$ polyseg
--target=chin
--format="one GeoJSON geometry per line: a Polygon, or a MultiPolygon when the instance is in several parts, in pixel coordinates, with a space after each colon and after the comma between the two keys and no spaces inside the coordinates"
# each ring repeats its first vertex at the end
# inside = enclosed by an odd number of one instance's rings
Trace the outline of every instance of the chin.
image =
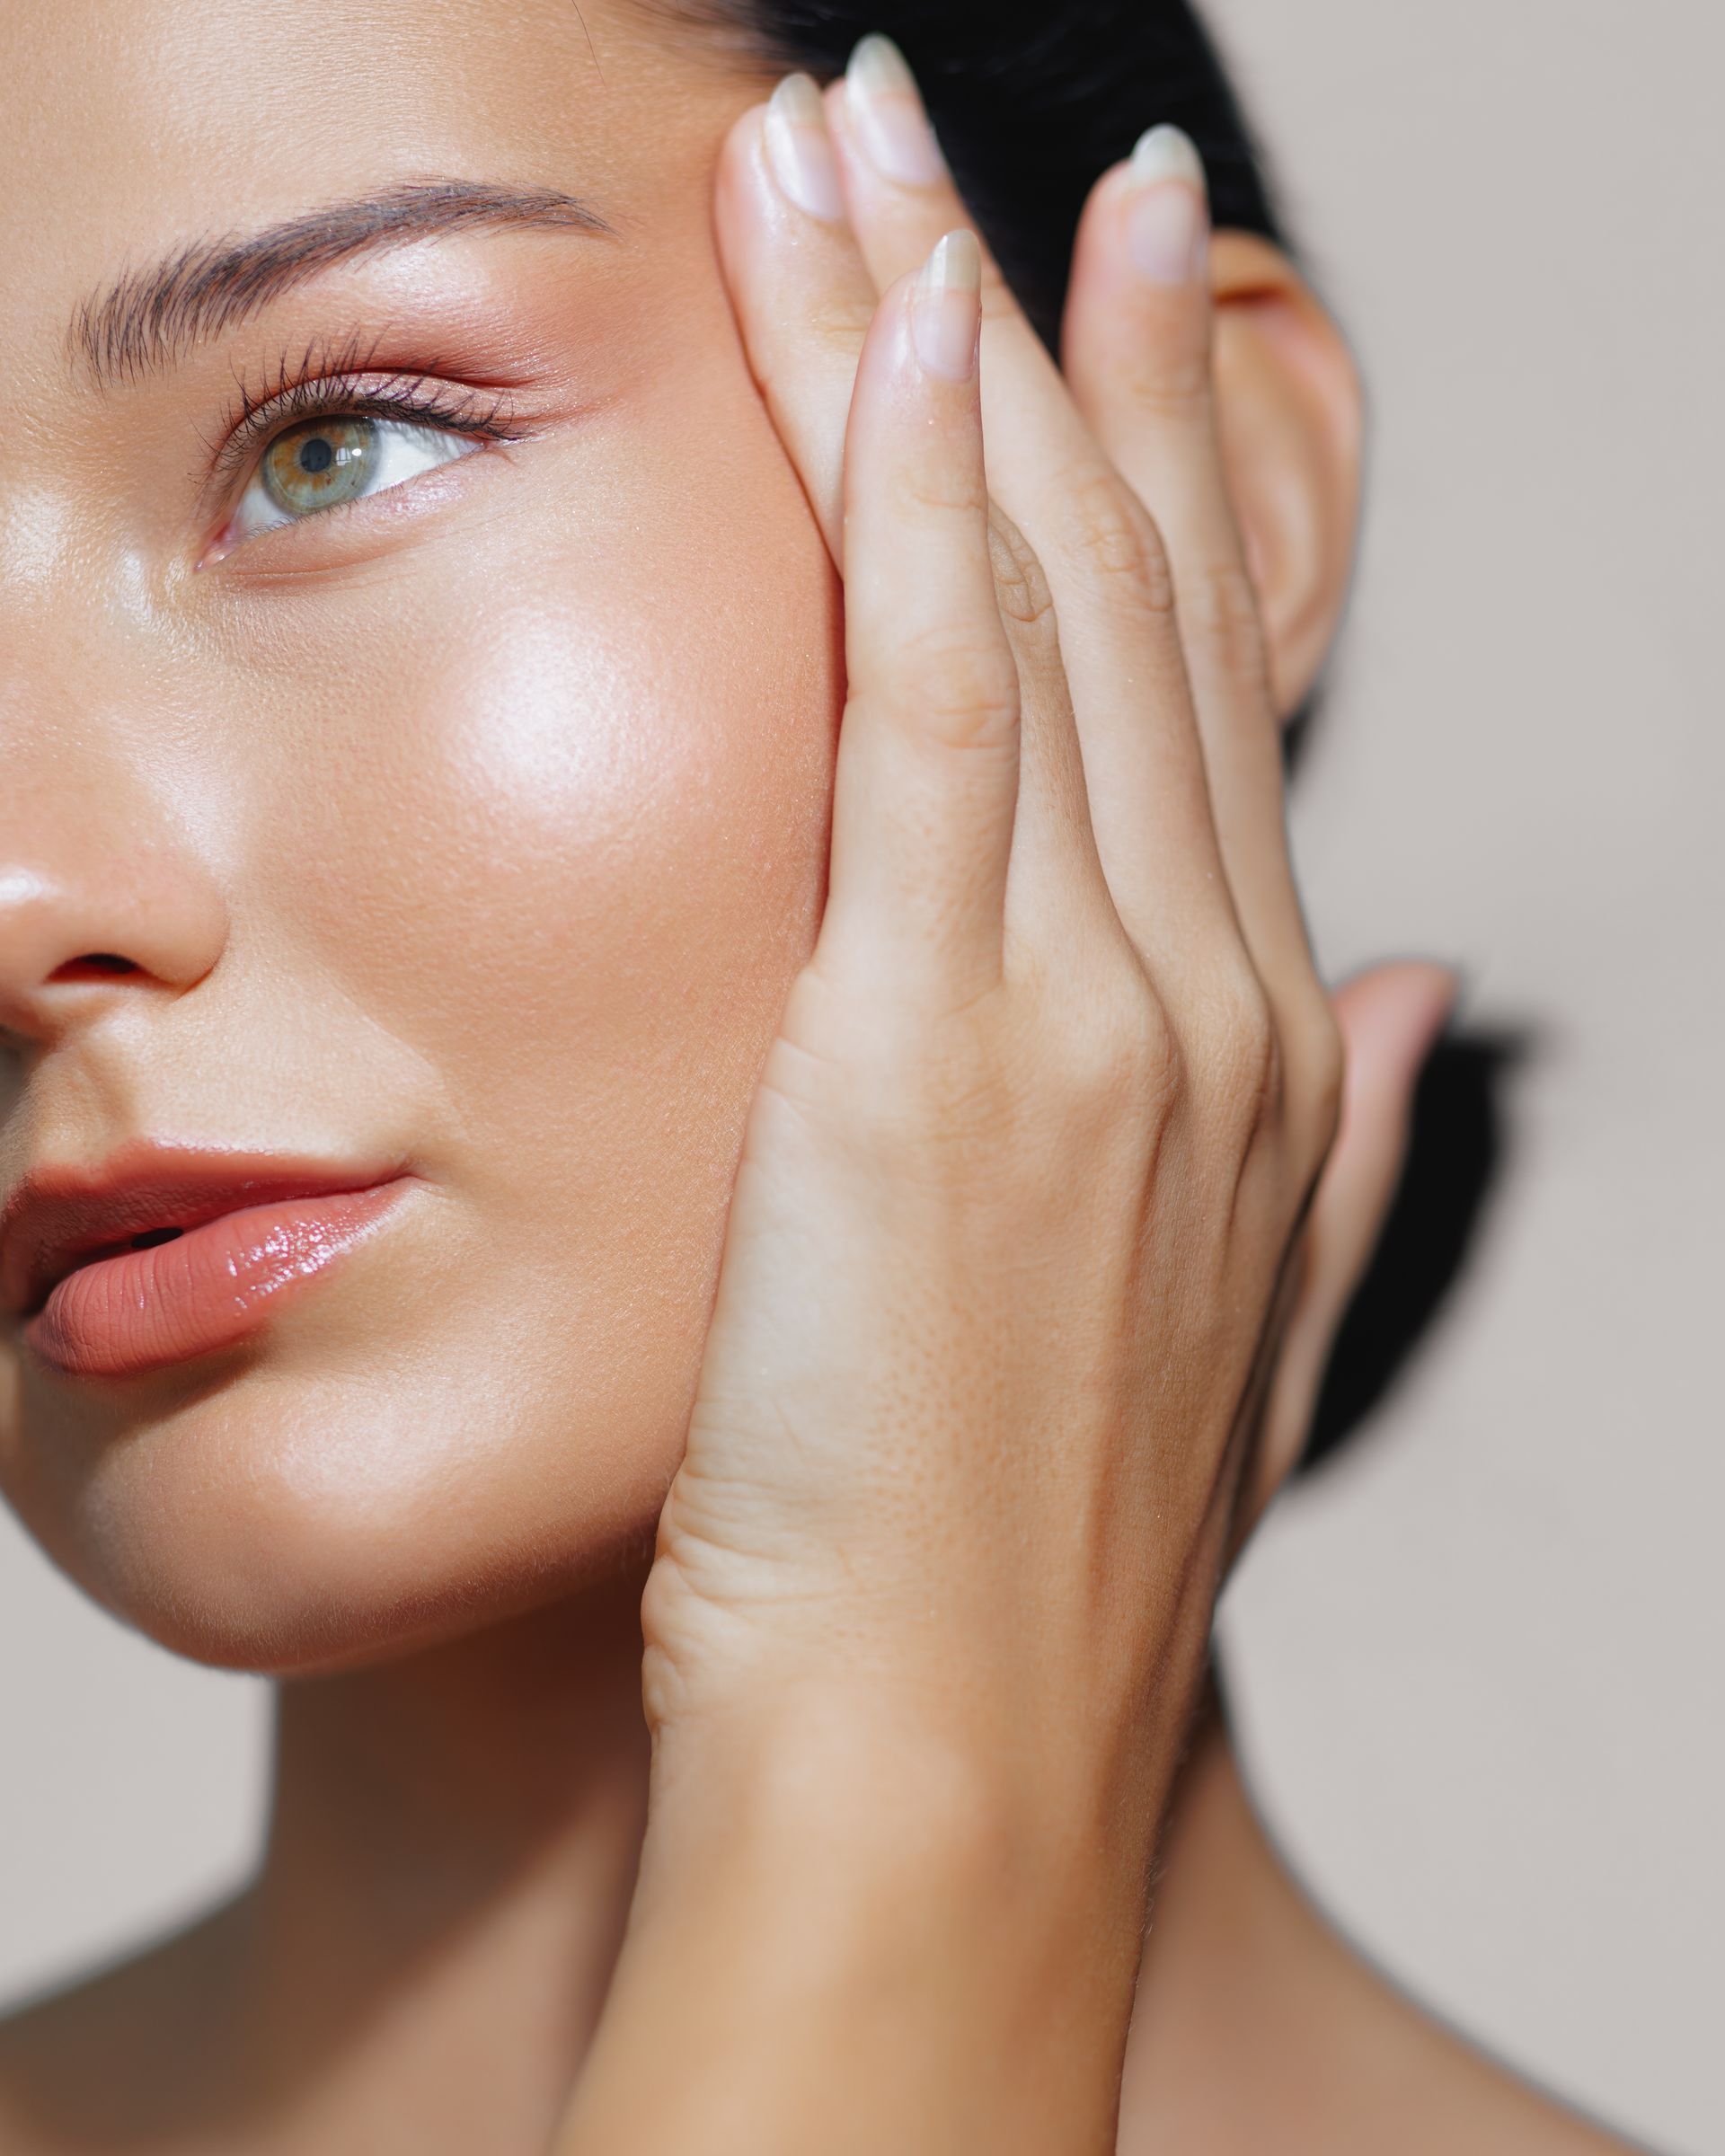
{"type": "Polygon", "coordinates": [[[172,1651],[207,1665],[283,1677],[335,1673],[404,1656],[569,1597],[650,1561],[659,1507],[682,1451],[697,1357],[666,1338],[653,1354],[563,1330],[501,1353],[489,1313],[467,1308],[424,1338],[366,1356],[286,1340],[243,1365],[212,1367],[114,1427],[102,1401],[58,1401],[51,1441],[4,1454],[6,1494],[24,1524],[59,1567],[112,1614],[172,1651]]]}

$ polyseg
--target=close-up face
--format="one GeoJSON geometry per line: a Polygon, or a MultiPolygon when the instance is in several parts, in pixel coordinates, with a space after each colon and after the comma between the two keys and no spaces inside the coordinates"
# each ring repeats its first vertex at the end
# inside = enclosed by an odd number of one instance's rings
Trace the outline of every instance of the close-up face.
{"type": "Polygon", "coordinates": [[[0,1479],[31,1533],[100,1602],[181,1651],[252,1667],[312,1669],[390,1652],[562,1593],[650,1533],[684,1437],[744,1118],[763,1054],[819,915],[839,685],[836,587],[816,526],[747,370],[713,250],[709,193],[718,145],[760,86],[612,5],[134,0],[9,10],[0,37],[5,235],[0,340],[9,414],[0,446],[0,1479]]]}

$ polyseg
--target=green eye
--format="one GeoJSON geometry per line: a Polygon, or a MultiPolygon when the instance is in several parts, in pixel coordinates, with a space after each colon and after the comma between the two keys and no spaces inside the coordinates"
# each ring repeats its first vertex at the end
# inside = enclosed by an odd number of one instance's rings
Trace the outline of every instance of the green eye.
{"type": "Polygon", "coordinates": [[[269,529],[311,521],[318,512],[357,503],[414,480],[484,446],[482,440],[446,424],[351,411],[325,412],[292,422],[272,438],[259,458],[230,522],[209,559],[218,560],[236,544],[269,529]]]}
{"type": "Polygon", "coordinates": [[[291,517],[354,500],[373,489],[381,458],[377,423],[365,417],[324,417],[305,421],[288,429],[270,444],[261,461],[262,485],[272,502],[291,517]]]}

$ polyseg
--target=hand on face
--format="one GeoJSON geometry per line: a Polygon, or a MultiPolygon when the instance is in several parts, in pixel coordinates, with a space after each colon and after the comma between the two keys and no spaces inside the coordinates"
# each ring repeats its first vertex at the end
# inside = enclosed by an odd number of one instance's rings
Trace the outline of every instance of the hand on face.
{"type": "MultiPolygon", "coordinates": [[[[0,1479],[35,1533],[93,1594],[183,1651],[279,1669],[388,1652],[569,1590],[653,1517],[683,1445],[746,1105],[819,909],[837,696],[828,561],[732,338],[705,194],[716,143],[748,92],[725,72],[624,40],[605,49],[604,84],[566,8],[524,9],[504,40],[484,0],[439,8],[419,45],[352,49],[364,93],[327,110],[314,140],[270,132],[309,31],[226,5],[187,13],[163,3],[128,18],[137,49],[218,56],[227,89],[214,135],[197,65],[97,72],[104,159],[74,157],[56,101],[24,98],[10,136],[19,229],[51,239],[19,256],[5,349],[47,387],[5,465],[8,505],[48,499],[60,544],[9,580],[4,1017],[44,1049],[6,1102],[4,1171],[102,1168],[128,1144],[410,1162],[420,1179],[397,1224],[270,1325],[218,1383],[199,1363],[105,1390],[32,1362],[9,1325],[0,1357],[0,1479]],[[226,159],[252,174],[242,229],[394,189],[404,177],[377,110],[443,146],[452,172],[551,178],[599,202],[627,244],[545,233],[453,238],[314,279],[119,396],[58,374],[64,325],[135,246],[226,227],[226,159]],[[521,361],[539,435],[282,532],[266,530],[194,577],[211,535],[188,476],[240,376],[387,330],[402,368],[460,387],[521,361]],[[68,981],[56,968],[88,951],[128,956],[132,973],[68,981]],[[141,198],[111,179],[169,137],[141,198]],[[134,561],[151,564],[152,604],[126,601],[134,561]],[[666,95],[693,117],[667,137],[666,95]]],[[[988,322],[983,373],[995,489],[1043,555],[1084,738],[1088,800],[1065,735],[1031,729],[1013,879],[1086,817],[1124,904],[1137,862],[1163,864],[1133,932],[1166,928],[1157,968],[1203,950],[1203,921],[1174,910],[1190,743],[1136,720],[1156,704],[1142,683],[1104,740],[1110,620],[1080,609],[1124,577],[1077,575],[1027,487],[1069,434],[1092,469],[1110,382],[1120,411],[1113,459],[1131,470],[1138,314],[1161,301],[1109,243],[1078,273],[1101,296],[1067,356],[1090,437],[1010,313],[988,322]]],[[[733,154],[721,207],[726,252],[781,424],[832,525],[845,407],[876,286],[833,221],[797,211],[733,154]]],[[[838,146],[867,260],[889,244],[910,264],[960,215],[941,174],[897,189],[848,138],[838,146]]],[[[62,81],[78,12],[20,15],[17,82],[62,81]]],[[[1321,1195],[1305,1279],[1340,1286],[1362,1214],[1321,1195]]],[[[1406,1030],[1366,1028],[1349,1090],[1384,1101],[1366,1050],[1406,1030]]],[[[1394,1153],[1393,1102],[1363,1161],[1370,1185],[1394,1153]]],[[[1285,667],[1289,602],[1269,574],[1272,649],[1285,667]]],[[[1220,350],[1232,393],[1247,312],[1232,308],[1220,350]]],[[[1290,498],[1272,455],[1252,455],[1261,499],[1290,498]]],[[[1314,555],[1269,544],[1254,514],[1255,564],[1314,555]]],[[[1050,927],[1063,969],[1089,956],[1050,927]]]]}
{"type": "Polygon", "coordinates": [[[1285,846],[1280,745],[1260,620],[1219,457],[1210,396],[1212,314],[1201,173],[1185,140],[1164,130],[1097,185],[1080,233],[1061,376],[974,241],[901,62],[872,42],[827,99],[795,79],[737,126],[718,178],[719,240],[751,365],[845,577],[849,692],[839,748],[829,898],[814,958],[796,983],[751,1116],[686,1458],[668,1499],[646,1606],[649,1704],[668,1760],[685,1731],[841,1701],[927,1733],[1001,1776],[1036,1762],[1020,1798],[1041,1816],[1101,1825],[1128,1786],[1166,1787],[1229,1548],[1298,1448],[1331,1339],[1393,1184],[1412,1079],[1450,994],[1438,968],[1390,968],[1330,1000],[1314,970],[1285,846]]]}

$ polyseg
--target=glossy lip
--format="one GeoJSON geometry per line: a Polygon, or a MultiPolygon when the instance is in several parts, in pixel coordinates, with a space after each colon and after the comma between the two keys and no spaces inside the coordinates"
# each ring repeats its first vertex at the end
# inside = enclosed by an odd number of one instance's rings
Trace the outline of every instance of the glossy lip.
{"type": "Polygon", "coordinates": [[[171,1230],[188,1231],[241,1210],[362,1193],[401,1180],[406,1172],[399,1162],[376,1167],[293,1162],[276,1157],[146,1146],[129,1150],[99,1169],[47,1168],[27,1176],[0,1213],[0,1301],[13,1315],[34,1316],[63,1279],[85,1266],[135,1250],[138,1236],[171,1230]]]}

